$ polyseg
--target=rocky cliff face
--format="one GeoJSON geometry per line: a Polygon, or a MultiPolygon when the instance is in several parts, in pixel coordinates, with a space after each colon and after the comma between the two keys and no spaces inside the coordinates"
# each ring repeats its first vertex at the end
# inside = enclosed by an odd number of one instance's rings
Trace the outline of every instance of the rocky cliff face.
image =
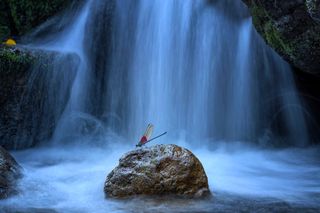
{"type": "Polygon", "coordinates": [[[316,73],[320,73],[320,0],[292,0],[288,1],[272,0],[242,0],[249,6],[253,18],[253,22],[257,30],[263,37],[269,45],[275,49],[281,56],[296,67],[306,72],[316,73]]]}
{"type": "Polygon", "coordinates": [[[0,107],[1,108],[0,115],[0,145],[4,146],[7,148],[14,148],[10,146],[13,145],[13,138],[17,136],[19,127],[18,126],[20,125],[24,115],[19,106],[23,96],[27,89],[27,83],[31,73],[30,71],[32,66],[35,62],[36,58],[33,54],[16,49],[8,48],[0,48],[0,107]]]}
{"type": "MultiPolygon", "coordinates": [[[[17,149],[30,147],[40,142],[49,139],[52,134],[53,130],[58,119],[62,112],[56,110],[54,105],[50,105],[44,100],[49,98],[56,99],[56,91],[51,89],[47,83],[48,78],[50,80],[55,75],[61,76],[61,80],[64,78],[63,73],[54,73],[55,67],[61,65],[66,69],[71,76],[75,74],[76,68],[65,65],[65,61],[79,60],[77,56],[72,54],[61,54],[54,52],[49,52],[29,50],[18,48],[10,48],[0,47],[0,139],[0,145],[8,149],[17,149]]],[[[70,88],[65,88],[63,99],[58,100],[66,104],[70,88]]]]}

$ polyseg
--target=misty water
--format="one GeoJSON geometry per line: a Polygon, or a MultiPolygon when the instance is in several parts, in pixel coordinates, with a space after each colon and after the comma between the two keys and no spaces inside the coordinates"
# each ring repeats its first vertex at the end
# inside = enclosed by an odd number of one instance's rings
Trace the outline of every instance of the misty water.
{"type": "MultiPolygon", "coordinates": [[[[40,122],[33,118],[36,127],[32,136],[21,136],[15,145],[19,147],[37,140],[37,146],[26,150],[11,152],[24,169],[24,178],[18,183],[19,194],[0,203],[4,211],[56,212],[190,212],[281,211],[316,211],[320,209],[320,159],[318,146],[312,146],[308,129],[307,110],[296,89],[290,66],[268,47],[255,31],[248,11],[241,1],[231,0],[139,0],[135,1],[127,0],[107,1],[89,0],[82,3],[75,1],[70,8],[47,22],[26,37],[24,47],[53,52],[53,68],[46,74],[40,73],[39,67],[34,67],[33,78],[42,81],[48,94],[41,109],[44,115],[40,122]],[[168,131],[167,135],[151,144],[176,144],[188,148],[200,159],[207,174],[213,196],[203,200],[184,199],[171,197],[138,197],[122,200],[105,198],[103,190],[104,181],[107,175],[117,164],[120,157],[126,152],[132,150],[149,122],[155,124],[155,134],[168,131]],[[50,140],[39,139],[52,123],[57,124],[50,140]]],[[[30,81],[30,93],[26,98],[32,96],[33,81],[30,81]]]]}
{"type": "MultiPolygon", "coordinates": [[[[213,193],[213,197],[205,199],[186,199],[167,197],[141,197],[119,200],[104,198],[103,187],[106,176],[117,164],[122,154],[133,149],[130,145],[91,146],[80,144],[76,147],[72,146],[56,147],[43,147],[30,150],[16,152],[13,154],[24,168],[24,177],[19,184],[20,194],[0,203],[7,212],[21,211],[28,212],[155,212],[235,212],[240,211],[265,212],[276,211],[291,212],[302,211],[317,212],[319,208],[319,182],[320,170],[319,166],[320,160],[318,156],[319,148],[274,150],[263,150],[259,148],[249,147],[241,143],[234,143],[230,145],[223,143],[211,148],[205,146],[193,147],[181,141],[175,141],[167,140],[167,142],[181,145],[190,149],[198,156],[203,165],[208,177],[210,189],[213,193]]],[[[111,141],[113,143],[125,143],[120,139],[111,141]]]]}

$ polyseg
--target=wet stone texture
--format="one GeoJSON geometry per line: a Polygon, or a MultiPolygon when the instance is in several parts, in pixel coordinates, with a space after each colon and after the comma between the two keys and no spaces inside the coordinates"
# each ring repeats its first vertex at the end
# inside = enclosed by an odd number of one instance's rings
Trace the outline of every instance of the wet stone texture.
{"type": "Polygon", "coordinates": [[[16,188],[15,190],[17,180],[22,176],[21,172],[21,168],[17,163],[13,157],[4,149],[0,146],[0,199],[2,199],[6,198],[11,195],[16,193],[16,188]]]}
{"type": "Polygon", "coordinates": [[[47,140],[51,137],[57,121],[62,113],[63,109],[57,110],[57,105],[51,103],[58,103],[62,106],[65,106],[70,93],[71,83],[66,87],[60,89],[52,89],[54,84],[57,88],[61,88],[61,83],[67,79],[74,79],[79,59],[77,55],[70,53],[66,54],[50,51],[25,49],[21,47],[8,47],[0,46],[0,145],[7,149],[21,149],[28,148],[47,140]],[[62,94],[57,93],[62,90],[62,94]],[[53,101],[48,103],[48,99],[53,101]],[[68,72],[63,71],[68,70],[68,72]]]}
{"type": "Polygon", "coordinates": [[[202,165],[195,155],[188,150],[175,145],[158,145],[150,147],[142,148],[126,153],[119,161],[119,164],[107,177],[104,188],[106,197],[114,197],[119,198],[137,195],[165,195],[169,194],[174,195],[178,195],[190,197],[202,197],[210,194],[208,186],[208,180],[202,165]]]}
{"type": "Polygon", "coordinates": [[[257,30],[271,47],[275,50],[286,60],[296,67],[307,73],[320,74],[320,0],[292,0],[288,1],[264,0],[241,0],[247,4],[251,12],[253,19],[253,23],[257,30]]]}

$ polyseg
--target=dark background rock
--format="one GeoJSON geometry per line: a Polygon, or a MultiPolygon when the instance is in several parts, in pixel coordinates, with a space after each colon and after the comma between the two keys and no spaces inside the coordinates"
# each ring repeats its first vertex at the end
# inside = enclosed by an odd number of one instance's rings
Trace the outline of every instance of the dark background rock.
{"type": "Polygon", "coordinates": [[[156,145],[156,146],[141,148],[127,153],[119,160],[119,164],[107,177],[104,189],[106,196],[113,197],[126,197],[136,195],[168,195],[166,194],[201,197],[210,194],[209,190],[207,177],[200,161],[188,150],[175,145],[156,145]]]}
{"type": "MultiPolygon", "coordinates": [[[[29,50],[18,48],[3,48],[0,48],[0,129],[0,144],[7,149],[16,149],[27,148],[44,141],[48,140],[52,134],[58,118],[62,114],[62,110],[57,111],[55,105],[47,105],[46,99],[57,97],[56,91],[48,87],[47,81],[52,79],[52,75],[65,75],[62,73],[54,73],[54,69],[58,66],[61,66],[67,70],[69,70],[68,75],[75,76],[77,67],[71,67],[70,63],[65,63],[79,60],[78,56],[71,54],[61,54],[54,52],[49,52],[37,50],[29,50]]],[[[66,105],[70,88],[65,88],[65,92],[62,100],[66,105]]],[[[61,76],[61,80],[65,77],[61,76]]]]}
{"type": "MultiPolygon", "coordinates": [[[[51,124],[43,124],[41,116],[44,116],[45,110],[40,110],[45,107],[43,101],[48,93],[45,88],[43,76],[39,70],[35,76],[31,76],[33,69],[41,70],[46,74],[52,66],[52,60],[53,54],[51,53],[28,51],[21,49],[0,47],[0,141],[0,145],[10,149],[17,148],[26,148],[31,146],[41,140],[47,139],[52,133],[55,124],[53,118],[51,124]],[[35,130],[41,128],[45,131],[39,135],[35,136],[35,130]],[[34,84],[30,86],[31,77],[34,78],[34,84]],[[25,139],[24,143],[17,142],[25,139]],[[29,100],[25,97],[30,96],[29,100]],[[30,95],[32,89],[33,94],[30,95]]],[[[45,22],[50,18],[68,8],[71,3],[76,2],[83,2],[72,0],[43,0],[39,1],[23,0],[0,0],[0,42],[3,42],[6,38],[12,37],[16,40],[35,29],[35,27],[45,22]]],[[[49,120],[52,115],[48,113],[49,120]]]]}
{"type": "Polygon", "coordinates": [[[303,101],[302,106],[304,109],[306,119],[308,122],[310,141],[311,144],[315,144],[319,143],[320,139],[320,131],[319,133],[320,125],[320,115],[319,111],[320,107],[320,74],[313,74],[305,72],[294,67],[294,74],[295,80],[299,94],[302,98],[303,101]]]}
{"type": "Polygon", "coordinates": [[[242,0],[248,5],[252,15],[254,24],[257,30],[271,47],[273,47],[282,57],[301,70],[306,72],[315,73],[320,73],[320,24],[319,20],[320,8],[320,0],[294,0],[290,1],[270,0],[242,0]]]}
{"type": "Polygon", "coordinates": [[[18,179],[22,177],[21,168],[12,156],[4,149],[0,146],[0,199],[6,198],[11,195],[17,192],[15,188],[18,179]]]}
{"type": "Polygon", "coordinates": [[[39,1],[23,0],[1,0],[0,3],[0,40],[6,39],[10,36],[21,36],[29,32],[35,27],[44,22],[54,15],[66,8],[73,0],[43,0],[39,1]]]}
{"type": "Polygon", "coordinates": [[[19,111],[20,102],[27,89],[27,83],[30,76],[31,67],[36,62],[36,57],[30,53],[25,52],[17,49],[7,48],[1,48],[0,51],[0,108],[0,145],[4,146],[7,148],[13,148],[9,146],[14,144],[12,141],[18,133],[18,127],[24,115],[19,111]]]}

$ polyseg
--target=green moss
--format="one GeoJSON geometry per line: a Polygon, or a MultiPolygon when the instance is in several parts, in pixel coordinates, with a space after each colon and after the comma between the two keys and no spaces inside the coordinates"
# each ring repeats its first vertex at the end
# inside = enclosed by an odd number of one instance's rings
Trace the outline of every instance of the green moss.
{"type": "Polygon", "coordinates": [[[292,45],[289,43],[291,42],[284,41],[281,35],[276,28],[275,28],[273,23],[272,22],[271,20],[264,25],[264,31],[265,37],[268,43],[274,48],[290,56],[292,56],[293,50],[292,45]]]}
{"type": "Polygon", "coordinates": [[[21,52],[10,48],[2,48],[0,52],[0,58],[4,60],[11,61],[13,63],[28,63],[32,62],[33,58],[32,56],[26,53],[21,52]]]}
{"type": "Polygon", "coordinates": [[[6,73],[13,72],[22,72],[27,70],[35,61],[35,57],[33,56],[29,53],[20,51],[16,49],[12,48],[9,48],[4,47],[0,48],[0,74],[2,75],[6,73]]]}
{"type": "MultiPolygon", "coordinates": [[[[265,19],[268,18],[268,15],[264,8],[259,6],[254,2],[252,2],[252,6],[251,10],[253,22],[255,26],[259,26],[259,27],[264,25],[265,19]]],[[[258,29],[259,32],[262,29],[258,29]]]]}
{"type": "Polygon", "coordinates": [[[292,57],[293,51],[293,45],[289,42],[283,39],[283,37],[279,31],[277,29],[274,24],[272,19],[264,8],[254,1],[252,1],[251,13],[252,13],[253,22],[257,30],[265,39],[269,45],[278,51],[279,51],[291,57],[292,57]]]}

